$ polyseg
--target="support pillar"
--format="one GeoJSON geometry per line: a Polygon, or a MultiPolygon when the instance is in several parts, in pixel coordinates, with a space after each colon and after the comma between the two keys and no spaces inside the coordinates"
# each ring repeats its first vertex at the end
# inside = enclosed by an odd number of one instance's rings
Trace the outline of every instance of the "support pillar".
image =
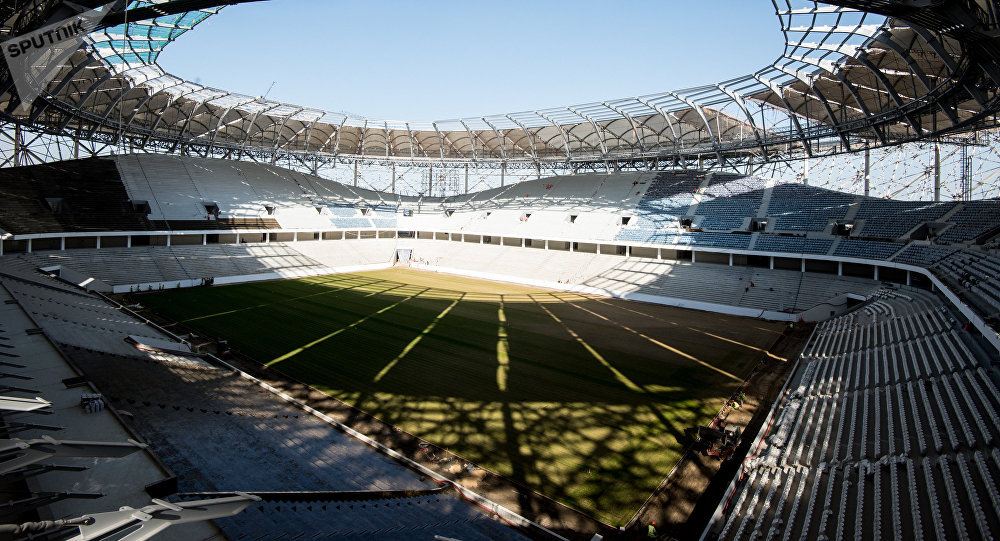
{"type": "Polygon", "coordinates": [[[691,261],[692,263],[696,263],[696,252],[692,250],[691,255],[691,261]]]}
{"type": "Polygon", "coordinates": [[[501,164],[501,178],[500,185],[502,188],[505,184],[505,178],[506,164],[505,162],[501,164]]]}
{"type": "Polygon", "coordinates": [[[392,163],[391,166],[391,184],[390,193],[396,194],[395,193],[396,177],[395,164],[396,163],[392,163]]]}
{"type": "Polygon", "coordinates": [[[734,262],[734,256],[731,252],[729,255],[729,260],[728,264],[731,268],[733,266],[734,262]]]}
{"type": "Polygon", "coordinates": [[[601,255],[601,245],[599,242],[596,246],[596,251],[597,255],[601,255]]]}
{"type": "Polygon", "coordinates": [[[207,234],[203,234],[202,237],[203,237],[202,241],[202,245],[205,246],[207,245],[207,234]]]}
{"type": "Polygon", "coordinates": [[[544,248],[546,251],[549,250],[549,241],[547,238],[544,242],[544,248]]]}
{"type": "Polygon", "coordinates": [[[469,193],[469,168],[468,164],[465,164],[465,175],[464,182],[465,186],[464,193],[467,194],[469,193]]]}
{"type": "Polygon", "coordinates": [[[879,280],[879,268],[876,264],[876,266],[874,266],[874,280],[879,280]]]}
{"type": "Polygon", "coordinates": [[[801,259],[801,272],[804,273],[806,272],[806,261],[803,257],[803,259],[801,259]]]}
{"type": "Polygon", "coordinates": [[[843,263],[842,261],[838,261],[838,276],[843,276],[843,263]]]}
{"type": "Polygon", "coordinates": [[[870,151],[866,146],[864,154],[864,194],[866,197],[870,195],[870,151]]]}
{"type": "Polygon", "coordinates": [[[570,241],[569,244],[570,251],[571,253],[575,252],[575,245],[573,241],[570,241]]]}
{"type": "Polygon", "coordinates": [[[102,237],[98,236],[96,238],[96,249],[100,249],[102,244],[101,241],[102,237]]]}
{"type": "Polygon", "coordinates": [[[663,259],[662,252],[662,248],[657,248],[657,258],[658,260],[662,260],[663,259]]]}
{"type": "Polygon", "coordinates": [[[809,162],[809,158],[803,158],[803,185],[809,185],[809,169],[810,165],[809,162]]]}
{"type": "Polygon", "coordinates": [[[240,234],[237,232],[235,235],[235,244],[237,244],[237,246],[240,242],[240,234]]]}
{"type": "Polygon", "coordinates": [[[770,256],[769,259],[769,267],[772,271],[774,268],[774,256],[770,256]]]}
{"type": "Polygon", "coordinates": [[[940,147],[938,143],[934,143],[934,202],[940,202],[941,175],[940,160],[940,147]]]}
{"type": "Polygon", "coordinates": [[[356,187],[358,186],[358,160],[354,160],[353,181],[353,186],[356,187]]]}
{"type": "Polygon", "coordinates": [[[521,247],[524,248],[525,246],[525,238],[521,238],[521,247]]]}
{"type": "Polygon", "coordinates": [[[166,235],[166,246],[169,247],[171,246],[171,235],[167,234],[169,235],[166,235]]]}
{"type": "MultiPolygon", "coordinates": [[[[15,126],[14,149],[14,161],[13,166],[18,167],[22,165],[21,160],[22,136],[21,130],[21,126],[18,122],[15,126]]],[[[30,245],[30,239],[29,242],[30,245]]]]}
{"type": "Polygon", "coordinates": [[[432,196],[433,176],[433,166],[428,166],[428,175],[427,194],[428,198],[432,196]]]}
{"type": "Polygon", "coordinates": [[[33,239],[28,238],[30,239],[27,239],[27,244],[26,249],[27,253],[32,253],[33,241],[32,243],[33,239]]]}
{"type": "MultiPolygon", "coordinates": [[[[65,241],[65,237],[61,237],[60,240],[60,250],[63,251],[66,249],[65,245],[66,245],[65,241]]],[[[128,239],[131,240],[131,236],[129,236],[128,239]]]]}
{"type": "Polygon", "coordinates": [[[906,273],[906,284],[907,286],[911,286],[911,271],[907,270],[906,273]]]}

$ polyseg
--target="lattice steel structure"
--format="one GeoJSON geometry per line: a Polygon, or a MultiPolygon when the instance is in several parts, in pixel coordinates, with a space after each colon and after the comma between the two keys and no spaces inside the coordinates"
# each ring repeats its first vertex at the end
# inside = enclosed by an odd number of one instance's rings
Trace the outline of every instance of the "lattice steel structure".
{"type": "MultiPolygon", "coordinates": [[[[356,183],[359,168],[391,168],[394,185],[396,168],[445,167],[526,174],[577,170],[661,167],[695,162],[704,167],[758,167],[764,163],[856,151],[990,128],[1000,107],[1000,47],[998,43],[998,0],[846,1],[772,0],[787,44],[773,64],[743,77],[689,89],[534,111],[430,122],[391,121],[330,112],[207,87],[161,71],[155,56],[174,39],[235,0],[128,0],[121,0],[104,20],[105,28],[88,36],[88,45],[75,53],[26,114],[19,112],[20,101],[5,66],[0,76],[0,120],[15,149],[5,165],[45,159],[28,145],[18,147],[19,138],[57,138],[76,155],[106,151],[167,152],[284,163],[314,171],[349,163],[356,183]]],[[[69,9],[61,0],[16,0],[0,8],[4,39],[59,18],[69,9]]],[[[94,8],[100,1],[86,0],[77,4],[94,8]]]]}

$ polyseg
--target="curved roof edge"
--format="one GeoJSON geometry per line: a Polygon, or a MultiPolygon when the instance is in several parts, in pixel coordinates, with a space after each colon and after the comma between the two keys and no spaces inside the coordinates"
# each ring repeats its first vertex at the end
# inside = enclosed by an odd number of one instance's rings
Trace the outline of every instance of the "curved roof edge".
{"type": "MultiPolygon", "coordinates": [[[[180,149],[206,155],[242,155],[246,153],[410,163],[543,163],[622,160],[675,159],[708,154],[723,162],[727,156],[752,154],[766,160],[775,154],[794,152],[812,155],[908,141],[979,125],[997,111],[996,87],[1000,85],[1000,55],[973,54],[996,46],[989,19],[957,28],[948,17],[988,18],[999,10],[976,10],[976,4],[995,0],[965,0],[942,16],[935,5],[915,9],[910,2],[772,0],[787,44],[775,62],[749,75],[689,89],[547,109],[431,122],[390,121],[336,113],[210,88],[164,73],[154,62],[162,47],[220,9],[213,8],[140,22],[109,29],[91,39],[91,48],[77,52],[26,117],[13,114],[16,98],[9,86],[0,103],[9,118],[38,128],[106,142],[128,139],[132,148],[180,149]],[[882,15],[905,4],[927,24],[923,26],[882,15]]],[[[153,3],[133,0],[136,7],[153,3]]]]}

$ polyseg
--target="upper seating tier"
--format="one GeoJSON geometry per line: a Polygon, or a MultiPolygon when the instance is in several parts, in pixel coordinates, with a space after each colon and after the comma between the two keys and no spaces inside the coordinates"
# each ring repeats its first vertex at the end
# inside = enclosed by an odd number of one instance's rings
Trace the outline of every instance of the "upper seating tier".
{"type": "MultiPolygon", "coordinates": [[[[342,229],[397,229],[407,231],[446,231],[506,237],[564,239],[586,242],[624,241],[712,248],[724,248],[856,257],[885,260],[900,252],[902,263],[917,252],[901,252],[884,240],[899,239],[924,223],[944,224],[929,229],[932,246],[953,243],[983,242],[1000,227],[1000,202],[995,200],[960,203],[903,202],[858,196],[799,184],[773,185],[773,181],[738,174],[684,170],[570,175],[531,180],[479,192],[447,197],[411,197],[377,192],[266,164],[166,155],[124,155],[109,159],[82,160],[4,170],[0,176],[0,195],[8,196],[0,208],[0,228],[16,234],[101,231],[166,231],[272,229],[319,231],[342,229]],[[841,242],[826,232],[833,221],[856,222],[850,239],[841,242]],[[767,217],[770,223],[755,242],[739,233],[754,229],[750,220],[767,217]],[[807,239],[776,238],[771,232],[809,233],[807,239]],[[132,208],[149,208],[147,218],[132,208]]],[[[48,240],[33,249],[54,249],[58,244],[48,240]]]]}
{"type": "Polygon", "coordinates": [[[93,158],[22,167],[0,168],[0,229],[16,234],[62,232],[149,230],[149,223],[141,213],[134,212],[114,162],[106,159],[93,158]]]}
{"type": "Polygon", "coordinates": [[[779,230],[806,231],[823,231],[831,219],[844,219],[854,199],[854,195],[808,186],[793,184],[783,184],[773,188],[768,213],[775,220],[774,229],[779,230]]]}

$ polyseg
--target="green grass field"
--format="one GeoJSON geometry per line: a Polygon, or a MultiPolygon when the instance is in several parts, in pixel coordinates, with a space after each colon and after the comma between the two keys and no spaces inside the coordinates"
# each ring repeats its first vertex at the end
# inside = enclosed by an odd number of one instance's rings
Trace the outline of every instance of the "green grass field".
{"type": "Polygon", "coordinates": [[[782,329],[780,324],[401,269],[219,287],[178,290],[142,295],[141,302],[158,312],[210,336],[226,337],[240,351],[339,399],[555,499],[613,524],[624,524],[676,463],[683,450],[684,429],[708,422],[782,329]]]}

